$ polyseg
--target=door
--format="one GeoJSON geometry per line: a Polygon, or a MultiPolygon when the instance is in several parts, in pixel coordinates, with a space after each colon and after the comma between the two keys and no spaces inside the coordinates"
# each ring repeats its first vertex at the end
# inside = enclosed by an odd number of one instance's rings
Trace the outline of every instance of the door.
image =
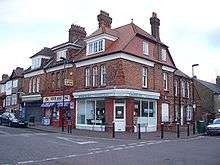
{"type": "Polygon", "coordinates": [[[125,103],[115,103],[114,108],[114,115],[115,131],[121,132],[119,131],[125,131],[126,123],[125,116],[126,112],[125,107],[125,103]]]}

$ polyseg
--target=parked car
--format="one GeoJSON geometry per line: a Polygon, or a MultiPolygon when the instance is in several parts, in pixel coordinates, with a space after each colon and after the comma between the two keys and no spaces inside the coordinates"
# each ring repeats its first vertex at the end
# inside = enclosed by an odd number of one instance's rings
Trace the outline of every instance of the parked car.
{"type": "Polygon", "coordinates": [[[26,127],[28,126],[28,122],[24,120],[16,118],[14,114],[15,113],[6,112],[1,115],[0,116],[0,125],[4,124],[10,127],[14,126],[15,127],[26,127]]]}
{"type": "Polygon", "coordinates": [[[216,118],[218,119],[213,120],[213,123],[208,125],[207,128],[207,134],[210,135],[215,135],[220,134],[220,118],[216,118]]]}

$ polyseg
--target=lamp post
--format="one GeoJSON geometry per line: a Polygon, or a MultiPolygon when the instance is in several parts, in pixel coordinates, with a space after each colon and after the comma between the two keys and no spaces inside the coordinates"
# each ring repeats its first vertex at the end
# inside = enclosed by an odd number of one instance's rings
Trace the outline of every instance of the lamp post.
{"type": "Polygon", "coordinates": [[[62,121],[61,125],[62,129],[62,132],[64,132],[64,117],[65,119],[64,114],[65,110],[64,106],[65,98],[65,79],[66,65],[67,59],[63,57],[59,58],[62,60],[63,60],[64,64],[63,79],[63,84],[62,89],[63,87],[62,91],[63,89],[63,99],[62,100],[63,104],[62,109],[63,107],[62,117],[62,121]]]}
{"type": "Polygon", "coordinates": [[[195,93],[194,84],[194,80],[193,79],[196,78],[194,71],[194,67],[199,66],[199,64],[193,64],[192,66],[192,92],[193,106],[193,134],[195,134],[196,127],[195,116],[195,111],[196,107],[195,100],[195,93]]]}

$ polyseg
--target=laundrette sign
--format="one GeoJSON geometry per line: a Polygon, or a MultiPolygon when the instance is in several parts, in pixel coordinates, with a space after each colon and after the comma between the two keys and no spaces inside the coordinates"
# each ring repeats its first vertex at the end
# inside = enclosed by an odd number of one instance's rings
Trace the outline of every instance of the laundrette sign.
{"type": "MultiPolygon", "coordinates": [[[[63,100],[63,96],[51,96],[49,97],[45,97],[43,98],[43,102],[62,102],[63,100]]],[[[70,101],[70,95],[65,95],[64,97],[64,101],[70,101]]]]}

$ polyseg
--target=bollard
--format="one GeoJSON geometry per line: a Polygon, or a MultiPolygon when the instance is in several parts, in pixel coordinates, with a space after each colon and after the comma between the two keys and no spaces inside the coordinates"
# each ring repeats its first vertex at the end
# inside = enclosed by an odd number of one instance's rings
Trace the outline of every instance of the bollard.
{"type": "Polygon", "coordinates": [[[180,138],[180,123],[177,123],[177,138],[180,138]]]}
{"type": "Polygon", "coordinates": [[[164,123],[161,123],[161,139],[165,138],[164,137],[164,123]]]}
{"type": "Polygon", "coordinates": [[[190,136],[190,124],[191,123],[187,122],[187,136],[190,136]]]}
{"type": "Polygon", "coordinates": [[[193,134],[195,134],[195,126],[196,128],[195,124],[195,120],[193,123],[193,134]]]}
{"type": "Polygon", "coordinates": [[[62,126],[62,132],[64,132],[64,118],[62,114],[62,124],[61,122],[62,126]]]}
{"type": "Polygon", "coordinates": [[[112,138],[115,138],[115,123],[113,121],[112,126],[112,138]]]}
{"type": "Polygon", "coordinates": [[[138,126],[138,139],[141,139],[141,128],[139,123],[138,126]]]}

